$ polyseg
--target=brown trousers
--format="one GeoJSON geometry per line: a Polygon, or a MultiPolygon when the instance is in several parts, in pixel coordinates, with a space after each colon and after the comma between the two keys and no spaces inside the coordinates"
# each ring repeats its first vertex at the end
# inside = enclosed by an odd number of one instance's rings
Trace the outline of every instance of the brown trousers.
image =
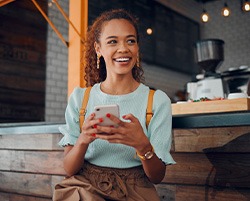
{"type": "Polygon", "coordinates": [[[113,200],[120,201],[160,201],[159,197],[154,186],[148,179],[144,172],[143,167],[137,167],[125,169],[121,169],[100,167],[85,162],[83,167],[78,175],[66,178],[60,183],[56,185],[54,190],[53,201],[109,201],[113,200]]]}

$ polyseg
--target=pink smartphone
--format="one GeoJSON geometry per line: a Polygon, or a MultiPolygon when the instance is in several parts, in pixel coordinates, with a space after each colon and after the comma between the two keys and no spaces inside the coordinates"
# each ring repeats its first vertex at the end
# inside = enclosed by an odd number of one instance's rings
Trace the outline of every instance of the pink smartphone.
{"type": "Polygon", "coordinates": [[[95,106],[94,108],[95,114],[95,118],[103,118],[103,122],[99,123],[99,125],[104,126],[112,126],[117,127],[118,125],[112,121],[107,117],[106,116],[107,113],[113,114],[115,116],[119,118],[120,117],[119,114],[119,106],[116,104],[112,104],[114,105],[103,105],[95,106]]]}

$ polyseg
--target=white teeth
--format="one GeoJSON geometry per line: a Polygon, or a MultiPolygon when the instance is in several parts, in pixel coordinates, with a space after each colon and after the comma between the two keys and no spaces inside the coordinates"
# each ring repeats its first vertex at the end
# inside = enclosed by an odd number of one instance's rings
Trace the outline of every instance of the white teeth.
{"type": "Polygon", "coordinates": [[[129,61],[129,58],[119,58],[115,59],[117,62],[124,62],[129,61]]]}

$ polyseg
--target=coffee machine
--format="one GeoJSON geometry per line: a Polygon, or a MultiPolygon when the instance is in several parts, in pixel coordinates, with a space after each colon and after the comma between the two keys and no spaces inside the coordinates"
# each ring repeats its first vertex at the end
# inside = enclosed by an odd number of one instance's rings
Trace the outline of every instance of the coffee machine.
{"type": "Polygon", "coordinates": [[[227,83],[228,85],[229,93],[242,93],[247,95],[250,96],[250,67],[246,65],[242,65],[238,67],[232,67],[227,70],[228,71],[221,72],[221,74],[223,78],[227,83]]]}
{"type": "Polygon", "coordinates": [[[195,61],[202,70],[202,74],[197,75],[195,80],[191,82],[187,83],[187,87],[188,99],[195,100],[202,98],[214,99],[223,98],[227,97],[227,85],[222,78],[220,73],[216,72],[216,71],[224,60],[224,41],[219,39],[204,39],[206,40],[201,40],[195,43],[195,61]]]}

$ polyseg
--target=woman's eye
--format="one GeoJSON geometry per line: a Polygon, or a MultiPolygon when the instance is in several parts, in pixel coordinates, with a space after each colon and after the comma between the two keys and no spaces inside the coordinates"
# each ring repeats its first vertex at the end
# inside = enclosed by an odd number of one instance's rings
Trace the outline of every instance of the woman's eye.
{"type": "Polygon", "coordinates": [[[136,40],[134,39],[130,39],[129,41],[128,39],[128,44],[132,44],[136,43],[136,40]]]}
{"type": "Polygon", "coordinates": [[[117,43],[116,40],[110,40],[112,41],[108,41],[107,44],[113,44],[117,43]]]}

